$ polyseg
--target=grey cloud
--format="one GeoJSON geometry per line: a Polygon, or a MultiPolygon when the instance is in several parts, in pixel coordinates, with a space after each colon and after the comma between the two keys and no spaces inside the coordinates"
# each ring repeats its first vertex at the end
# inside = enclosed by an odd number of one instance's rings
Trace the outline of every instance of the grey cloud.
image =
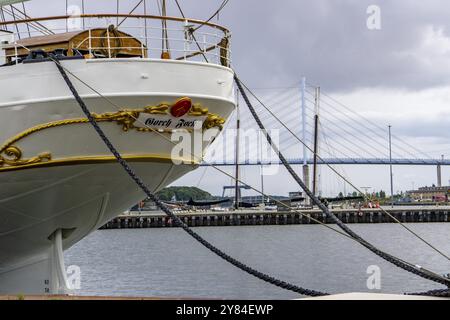
{"type": "Polygon", "coordinates": [[[438,64],[424,64],[418,59],[417,54],[424,40],[424,31],[427,26],[433,25],[437,28],[442,27],[446,35],[449,26],[448,17],[450,10],[450,3],[443,1],[427,1],[426,4],[409,1],[367,1],[355,0],[327,1],[323,0],[313,1],[265,1],[247,0],[233,3],[224,15],[224,21],[228,22],[234,32],[234,63],[238,72],[252,83],[271,86],[281,83],[290,83],[305,75],[332,91],[349,91],[364,87],[394,87],[410,89],[421,89],[450,83],[450,70],[438,64]],[[382,31],[370,31],[366,28],[367,6],[376,2],[382,9],[382,31]]]}

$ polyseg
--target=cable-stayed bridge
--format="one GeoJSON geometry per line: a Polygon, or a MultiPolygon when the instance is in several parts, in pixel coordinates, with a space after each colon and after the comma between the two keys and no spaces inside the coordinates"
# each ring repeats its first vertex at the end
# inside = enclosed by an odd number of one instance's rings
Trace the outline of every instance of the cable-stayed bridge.
{"type": "MultiPolygon", "coordinates": [[[[386,165],[419,166],[437,166],[438,185],[441,181],[441,167],[450,165],[450,159],[445,159],[444,154],[450,153],[450,144],[443,137],[433,136],[419,123],[411,123],[407,115],[397,113],[397,117],[387,109],[372,107],[369,100],[368,105],[357,105],[349,106],[313,85],[306,83],[283,88],[268,88],[251,90],[257,95],[252,102],[266,128],[275,135],[278,148],[289,158],[289,162],[294,165],[314,164],[313,151],[316,146],[319,157],[315,162],[319,165],[386,165]],[[392,130],[394,134],[390,134],[388,125],[392,125],[392,130]]],[[[236,136],[228,137],[228,141],[223,141],[210,150],[220,149],[218,154],[207,154],[203,166],[231,166],[237,163],[242,166],[281,165],[275,153],[268,157],[263,155],[265,138],[261,133],[248,135],[240,133],[239,144],[239,160],[236,162],[236,136]]],[[[242,132],[257,131],[257,125],[243,103],[240,103],[239,114],[242,132]]],[[[236,118],[232,118],[225,129],[236,129],[236,118]]]]}
{"type": "MultiPolygon", "coordinates": [[[[434,159],[392,159],[392,162],[390,159],[362,158],[323,158],[317,160],[317,164],[322,165],[390,165],[391,163],[394,165],[403,165],[426,166],[450,165],[450,160],[434,159]]],[[[265,160],[254,160],[252,161],[248,160],[238,162],[239,165],[259,166],[260,165],[277,165],[281,164],[281,161],[265,160]]],[[[232,166],[237,164],[233,161],[220,161],[216,162],[212,161],[202,163],[201,166],[232,166]]],[[[286,160],[288,160],[290,164],[297,165],[302,165],[305,163],[303,159],[295,158],[291,158],[286,160]]],[[[314,159],[309,159],[305,162],[310,165],[314,164],[314,159]]]]}

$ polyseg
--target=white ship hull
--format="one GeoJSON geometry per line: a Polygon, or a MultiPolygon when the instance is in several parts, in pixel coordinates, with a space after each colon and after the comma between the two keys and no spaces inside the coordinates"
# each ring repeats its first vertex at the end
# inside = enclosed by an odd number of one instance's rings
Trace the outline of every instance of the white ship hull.
{"type": "MultiPolygon", "coordinates": [[[[87,122],[53,62],[41,62],[0,68],[0,142],[3,146],[0,153],[0,294],[27,294],[60,293],[65,289],[64,276],[60,273],[64,268],[58,246],[67,249],[114,217],[146,197],[124,172],[87,122]]],[[[67,69],[102,94],[104,99],[72,77],[74,84],[91,111],[97,115],[100,125],[117,148],[153,191],[159,190],[197,167],[197,159],[180,157],[184,164],[174,164],[169,132],[142,131],[134,127],[126,127],[116,106],[130,110],[139,110],[138,115],[148,106],[157,106],[164,102],[171,103],[184,96],[208,110],[208,114],[224,120],[234,111],[233,74],[230,69],[210,64],[144,59],[102,59],[98,60],[77,60],[61,62],[67,69]]],[[[202,150],[209,144],[203,142],[202,150]]]]}

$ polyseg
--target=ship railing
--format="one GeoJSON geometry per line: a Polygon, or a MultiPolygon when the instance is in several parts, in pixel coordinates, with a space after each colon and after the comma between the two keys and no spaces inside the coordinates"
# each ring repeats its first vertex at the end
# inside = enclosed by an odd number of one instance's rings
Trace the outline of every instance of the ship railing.
{"type": "Polygon", "coordinates": [[[106,59],[115,58],[115,53],[120,50],[131,51],[139,49],[141,58],[180,60],[206,62],[230,67],[231,63],[231,35],[228,29],[214,23],[193,19],[164,16],[112,14],[85,14],[77,16],[62,16],[27,19],[12,21],[0,22],[0,28],[7,28],[13,32],[16,40],[14,44],[15,51],[6,56],[18,62],[21,48],[25,47],[20,43],[27,38],[26,43],[30,43],[29,39],[34,37],[72,32],[88,31],[87,36],[80,40],[72,48],[86,48],[89,53],[84,56],[88,59],[106,59]],[[92,31],[105,28],[106,33],[100,36],[92,31]],[[116,34],[110,34],[110,27],[120,32],[120,37],[116,34]],[[129,44],[131,39],[139,41],[139,46],[129,44]],[[38,23],[40,29],[31,27],[38,23]],[[120,39],[120,45],[115,41],[120,39]]]}

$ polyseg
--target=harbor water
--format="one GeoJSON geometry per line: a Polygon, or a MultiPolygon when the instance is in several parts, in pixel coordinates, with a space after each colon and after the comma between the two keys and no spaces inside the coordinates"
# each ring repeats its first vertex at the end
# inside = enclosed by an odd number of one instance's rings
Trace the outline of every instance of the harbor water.
{"type": "MultiPolygon", "coordinates": [[[[196,242],[180,229],[128,229],[124,230],[103,230],[93,233],[66,252],[66,266],[79,266],[81,271],[81,288],[74,293],[81,295],[210,298],[241,299],[290,299],[300,297],[294,293],[274,287],[248,275],[225,262],[196,242]]],[[[382,260],[352,240],[318,225],[293,225],[289,226],[257,226],[198,228],[194,229],[215,245],[239,260],[259,270],[291,283],[309,288],[332,293],[353,292],[398,293],[424,291],[443,287],[408,273],[382,260]],[[378,266],[380,271],[380,289],[374,288],[369,278],[378,266]]],[[[361,224],[350,226],[358,233],[387,252],[413,263],[443,274],[450,273],[450,262],[414,237],[398,224],[361,224]]],[[[430,223],[426,224],[409,224],[408,226],[446,253],[450,255],[450,223],[430,223]]]]}

